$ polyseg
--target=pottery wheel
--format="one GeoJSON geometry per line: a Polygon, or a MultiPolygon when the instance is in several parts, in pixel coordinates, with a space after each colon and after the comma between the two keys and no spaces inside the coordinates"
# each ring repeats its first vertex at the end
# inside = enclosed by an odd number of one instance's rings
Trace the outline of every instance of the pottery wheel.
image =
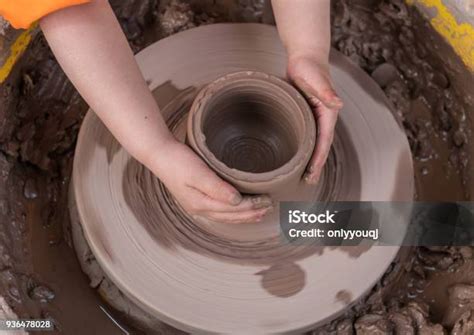
{"type": "MultiPolygon", "coordinates": [[[[133,159],[115,140],[95,115],[90,111],[85,119],[79,135],[74,164],[72,193],[87,242],[105,272],[124,294],[147,312],[176,327],[190,332],[247,334],[293,332],[307,330],[335,317],[366,293],[382,275],[398,251],[398,247],[373,246],[369,248],[316,248],[286,245],[278,238],[278,210],[265,223],[252,225],[205,225],[194,222],[181,210],[164,186],[145,168],[133,159]]],[[[413,195],[413,175],[411,157],[406,137],[389,110],[383,93],[369,77],[340,54],[334,52],[331,58],[331,69],[335,87],[345,104],[338,123],[333,148],[319,184],[315,186],[295,185],[295,189],[283,191],[278,200],[356,200],[378,201],[411,200],[413,195]]],[[[274,27],[255,24],[219,24],[191,29],[152,44],[135,57],[171,129],[179,140],[184,141],[187,112],[199,88],[226,73],[245,70],[254,70],[285,77],[286,55],[274,27]]]]}

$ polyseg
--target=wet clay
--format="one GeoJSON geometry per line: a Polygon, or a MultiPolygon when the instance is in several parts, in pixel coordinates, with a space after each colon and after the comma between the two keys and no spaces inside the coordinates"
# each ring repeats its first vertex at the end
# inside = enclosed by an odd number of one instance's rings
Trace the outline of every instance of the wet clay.
{"type": "MultiPolygon", "coordinates": [[[[89,286],[89,278],[82,274],[70,243],[66,201],[72,157],[78,128],[87,108],[59,68],[43,40],[38,35],[6,84],[0,87],[0,186],[1,257],[2,273],[0,286],[1,294],[17,315],[24,318],[51,316],[64,334],[100,333],[105,334],[123,334],[122,327],[132,334],[141,333],[130,320],[122,321],[132,309],[125,309],[122,314],[108,308],[94,290],[98,290],[108,301],[121,299],[122,293],[109,284],[109,280],[98,272],[89,286]],[[35,286],[47,286],[50,293],[31,296],[51,298],[33,300],[28,293],[35,286]],[[111,314],[120,327],[110,319],[111,314]]],[[[378,81],[393,105],[409,138],[415,164],[417,196],[421,200],[457,200],[470,199],[472,187],[468,180],[472,154],[472,137],[470,117],[472,113],[472,77],[449,47],[414,10],[401,1],[335,1],[333,13],[333,46],[342,52],[378,81]],[[388,68],[389,74],[382,80],[376,76],[388,68]]],[[[314,331],[314,334],[352,334],[356,329],[366,334],[379,333],[383,326],[404,333],[421,330],[436,334],[445,314],[451,307],[448,303],[448,289],[458,284],[472,284],[472,248],[441,247],[432,248],[404,249],[408,255],[397,258],[367,298],[360,301],[343,316],[314,331]]],[[[225,21],[259,21],[263,6],[260,1],[245,1],[229,13],[219,0],[207,8],[203,1],[160,1],[159,9],[154,1],[116,1],[117,14],[132,48],[137,51],[158,38],[199,25],[225,21]]],[[[472,334],[472,313],[468,311],[456,319],[454,326],[443,323],[443,331],[455,334],[472,334]]],[[[78,256],[89,269],[98,267],[93,255],[85,253],[78,256]]],[[[173,85],[161,89],[162,95],[175,95],[173,85]]],[[[172,329],[156,327],[158,334],[172,334],[172,329]]],[[[315,302],[324,304],[317,299],[306,303],[311,307],[315,302]]]]}
{"type": "Polygon", "coordinates": [[[305,285],[306,276],[304,271],[299,266],[294,263],[287,262],[271,266],[270,268],[256,273],[257,275],[262,276],[261,281],[263,287],[273,295],[282,298],[289,297],[301,291],[305,285]]]}
{"type": "Polygon", "coordinates": [[[279,78],[263,73],[247,71],[229,74],[212,82],[200,91],[194,101],[188,117],[187,140],[191,146],[213,170],[243,193],[268,194],[277,193],[286,187],[292,187],[300,181],[315,146],[316,128],[312,110],[299,92],[289,84],[279,78]]]}
{"type": "MultiPolygon", "coordinates": [[[[79,218],[85,237],[101,267],[122,292],[148,313],[183,330],[207,332],[232,333],[238,330],[248,333],[265,333],[302,331],[338,314],[346,307],[333,299],[341,287],[350,287],[355,298],[365,294],[382,274],[399,248],[372,246],[355,258],[340,249],[322,249],[304,245],[289,245],[280,239],[277,210],[261,223],[250,225],[203,224],[194,220],[183,211],[159,180],[124,151],[93,113],[89,113],[84,120],[78,140],[73,169],[73,192],[79,218]],[[313,298],[324,303],[310,311],[304,307],[313,298]],[[216,317],[213,323],[202,323],[202,317],[211,314],[216,317]],[[287,315],[287,322],[277,321],[275,315],[287,315]],[[350,278],[339,275],[350,271],[350,278]]],[[[407,140],[393,117],[379,88],[371,79],[334,50],[331,59],[334,83],[343,100],[348,101],[340,114],[340,123],[336,130],[336,144],[318,186],[306,185],[300,178],[306,163],[289,167],[289,171],[298,170],[297,180],[272,193],[274,200],[411,200],[413,195],[412,166],[407,140]],[[354,183],[356,179],[369,182],[354,183]]],[[[206,135],[205,142],[213,137],[205,125],[216,117],[212,112],[214,106],[224,117],[229,110],[220,109],[234,97],[226,89],[225,81],[215,79],[234,69],[250,69],[281,77],[284,73],[286,57],[275,27],[252,24],[242,25],[215,25],[192,29],[151,45],[135,56],[154,93],[159,95],[162,86],[170,82],[186,95],[167,96],[161,107],[163,115],[178,140],[184,141],[187,117],[189,96],[195,89],[211,83],[207,88],[216,92],[207,103],[200,97],[192,99],[203,106],[200,120],[199,110],[192,116],[206,135]],[[200,44],[205,52],[188,57],[192,47],[191,41],[200,44]],[[207,52],[214,55],[212,71],[206,65],[208,61],[207,52]],[[157,59],[166,60],[167,66],[157,66],[157,59]],[[183,69],[194,68],[192,75],[183,69]]],[[[281,111],[279,117],[287,117],[290,125],[299,122],[299,128],[315,126],[304,125],[305,117],[296,111],[281,111]]],[[[230,85],[240,85],[239,94],[246,93],[245,88],[254,89],[253,77],[229,81],[230,85]]],[[[298,149],[292,160],[307,162],[312,151],[298,149]]],[[[298,138],[304,148],[306,142],[314,144],[314,135],[298,138]]],[[[278,169],[287,168],[285,164],[275,170],[274,180],[279,181],[278,169]]],[[[280,111],[270,110],[267,117],[280,111]]],[[[286,102],[284,96],[274,100],[286,102]]],[[[225,80],[237,78],[230,74],[225,80]]]]}
{"type": "Polygon", "coordinates": [[[425,200],[441,201],[446,200],[469,200],[474,189],[472,166],[470,162],[472,155],[472,110],[474,103],[473,91],[465,88],[473,86],[473,74],[454,61],[456,57],[452,49],[447,46],[438,35],[430,33],[429,23],[421,18],[419,14],[401,1],[358,1],[354,3],[347,1],[333,2],[333,26],[332,33],[333,45],[371,75],[384,90],[407,134],[414,158],[418,198],[425,200]],[[373,12],[370,2],[375,3],[377,11],[373,12]]]}

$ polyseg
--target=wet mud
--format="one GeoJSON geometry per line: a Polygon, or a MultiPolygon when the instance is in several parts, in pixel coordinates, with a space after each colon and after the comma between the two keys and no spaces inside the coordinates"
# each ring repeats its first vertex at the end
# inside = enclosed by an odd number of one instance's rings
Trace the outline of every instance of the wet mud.
{"type": "MultiPolygon", "coordinates": [[[[0,293],[14,312],[21,318],[52,317],[59,331],[68,334],[99,333],[103,334],[142,333],[135,325],[125,321],[126,316],[113,310],[100,296],[106,282],[93,282],[82,272],[72,247],[67,201],[72,161],[77,133],[87,107],[60,69],[39,32],[6,83],[0,88],[0,293]]],[[[473,190],[472,167],[472,115],[474,102],[472,89],[473,78],[453,52],[431,29],[418,13],[400,1],[342,1],[333,3],[333,46],[350,58],[373,77],[384,90],[407,134],[415,161],[417,194],[418,200],[471,200],[473,190]]],[[[404,248],[371,293],[338,319],[311,333],[316,334],[446,334],[472,334],[474,327],[474,267],[472,247],[433,247],[429,248],[404,248]]],[[[271,22],[271,17],[263,13],[264,4],[260,1],[203,1],[198,7],[195,1],[112,1],[118,17],[134,51],[138,51],[157,39],[195,26],[217,22],[271,22]]],[[[335,298],[345,303],[351,299],[350,291],[343,291],[335,298]]],[[[180,333],[163,325],[156,332],[164,334],[180,333]]]]}

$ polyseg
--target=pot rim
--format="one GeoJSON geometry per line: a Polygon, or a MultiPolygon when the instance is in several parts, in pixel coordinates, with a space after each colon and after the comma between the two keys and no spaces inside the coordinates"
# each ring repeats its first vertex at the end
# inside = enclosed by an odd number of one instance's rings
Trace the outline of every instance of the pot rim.
{"type": "Polygon", "coordinates": [[[315,147],[316,137],[316,125],[312,110],[303,96],[296,88],[284,80],[272,75],[257,71],[239,71],[224,75],[216,79],[200,90],[191,107],[188,123],[187,133],[192,146],[199,151],[198,153],[202,158],[214,171],[228,180],[242,182],[262,182],[275,181],[285,178],[301,168],[304,163],[304,169],[312,154],[315,147]],[[208,147],[206,143],[206,136],[202,133],[203,115],[204,109],[208,102],[219,92],[238,81],[246,82],[251,81],[264,82],[268,87],[278,91],[295,104],[295,112],[299,112],[303,127],[303,131],[302,142],[300,143],[296,152],[286,163],[274,170],[258,173],[244,171],[229,167],[217,158],[214,154],[208,147]]]}

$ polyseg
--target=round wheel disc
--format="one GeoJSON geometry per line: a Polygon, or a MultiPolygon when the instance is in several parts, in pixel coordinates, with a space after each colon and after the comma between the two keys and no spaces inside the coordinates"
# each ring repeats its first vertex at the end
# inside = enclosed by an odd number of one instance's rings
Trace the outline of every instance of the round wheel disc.
{"type": "MultiPolygon", "coordinates": [[[[159,180],[135,160],[122,148],[94,114],[89,112],[80,131],[74,163],[73,178],[73,196],[86,239],[104,271],[125,295],[149,313],[178,328],[195,333],[239,333],[248,334],[294,332],[307,330],[335,317],[370,290],[383,274],[398,251],[398,247],[376,246],[361,250],[354,248],[321,248],[313,250],[285,245],[275,247],[274,238],[278,235],[277,212],[264,224],[197,226],[179,207],[159,180]]],[[[331,54],[331,71],[336,90],[345,103],[338,121],[333,148],[319,184],[311,187],[302,184],[277,196],[279,200],[311,200],[395,201],[412,200],[413,190],[411,155],[406,137],[389,110],[383,92],[366,74],[337,52],[331,54]]],[[[254,70],[285,77],[286,55],[274,27],[255,24],[217,24],[192,29],[156,42],[139,53],[136,58],[170,128],[179,140],[184,141],[188,108],[199,88],[226,73],[245,70],[254,70]]]]}

